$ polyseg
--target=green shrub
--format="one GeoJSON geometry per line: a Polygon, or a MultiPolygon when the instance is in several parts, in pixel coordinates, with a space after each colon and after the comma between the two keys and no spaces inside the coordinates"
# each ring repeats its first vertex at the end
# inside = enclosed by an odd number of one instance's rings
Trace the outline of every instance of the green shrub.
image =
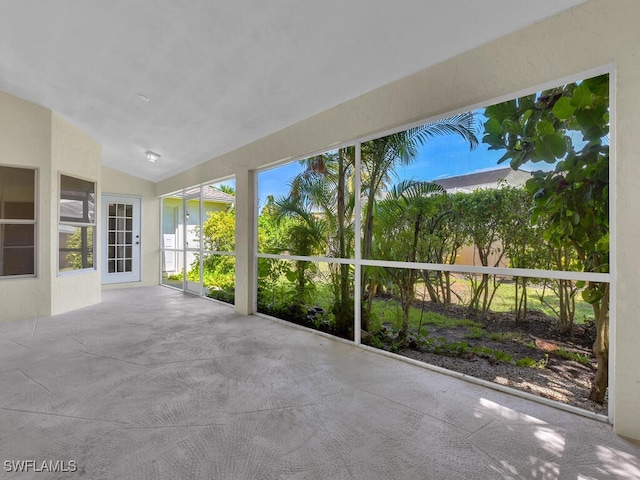
{"type": "Polygon", "coordinates": [[[525,357],[516,361],[516,365],[520,367],[529,367],[531,368],[536,367],[538,362],[536,360],[529,357],[525,357]]]}
{"type": "Polygon", "coordinates": [[[514,340],[523,343],[525,342],[524,335],[519,332],[495,332],[490,334],[489,335],[489,340],[498,342],[514,340]]]}
{"type": "Polygon", "coordinates": [[[472,348],[472,351],[477,354],[483,354],[492,357],[497,361],[508,363],[513,363],[512,357],[507,353],[500,350],[491,349],[487,347],[481,346],[472,348]]]}
{"type": "Polygon", "coordinates": [[[480,339],[483,337],[484,333],[483,329],[479,327],[475,326],[471,327],[470,327],[465,337],[471,339],[480,339]]]}
{"type": "Polygon", "coordinates": [[[577,362],[588,367],[591,363],[591,359],[588,355],[562,349],[559,349],[553,352],[556,356],[577,362]]]}
{"type": "Polygon", "coordinates": [[[534,359],[529,357],[525,357],[516,361],[516,365],[520,367],[537,368],[542,369],[540,368],[545,368],[548,362],[548,354],[545,354],[545,357],[542,359],[537,361],[534,359]]]}

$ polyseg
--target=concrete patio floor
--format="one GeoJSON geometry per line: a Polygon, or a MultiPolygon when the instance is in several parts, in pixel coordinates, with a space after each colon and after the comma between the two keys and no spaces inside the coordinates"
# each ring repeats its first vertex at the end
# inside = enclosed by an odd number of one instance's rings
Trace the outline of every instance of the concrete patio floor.
{"type": "Polygon", "coordinates": [[[640,479],[640,448],[613,433],[610,425],[470,383],[264,318],[239,316],[229,307],[159,287],[104,291],[102,304],[55,317],[0,324],[0,478],[183,479],[566,479],[640,479]],[[7,462],[23,460],[75,462],[76,473],[8,472],[7,462]]]}

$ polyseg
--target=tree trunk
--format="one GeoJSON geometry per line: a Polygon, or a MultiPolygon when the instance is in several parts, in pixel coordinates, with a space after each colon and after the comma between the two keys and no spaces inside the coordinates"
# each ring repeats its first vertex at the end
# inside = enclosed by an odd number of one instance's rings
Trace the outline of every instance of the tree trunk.
{"type": "Polygon", "coordinates": [[[409,324],[410,308],[415,297],[415,288],[416,270],[410,269],[405,283],[401,288],[402,313],[403,313],[402,325],[398,335],[399,340],[406,338],[409,324]]]}
{"type": "MultiPolygon", "coordinates": [[[[339,336],[347,337],[352,326],[352,320],[349,293],[349,284],[348,265],[340,265],[339,294],[335,300],[336,332],[339,336]]],[[[345,229],[346,213],[346,205],[345,196],[346,184],[345,180],[346,172],[344,153],[342,148],[338,153],[337,205],[337,220],[339,247],[339,254],[341,258],[346,258],[346,233],[345,229]]]]}
{"type": "Polygon", "coordinates": [[[429,271],[422,271],[423,274],[422,277],[425,283],[425,287],[428,292],[431,302],[436,303],[440,303],[440,296],[437,290],[438,287],[437,282],[434,287],[433,283],[429,277],[429,271]]]}
{"type": "Polygon", "coordinates": [[[589,399],[597,403],[603,403],[606,395],[608,384],[608,364],[609,342],[609,294],[610,288],[609,284],[590,284],[590,288],[602,288],[603,294],[601,301],[593,305],[596,323],[596,338],[593,348],[593,352],[597,361],[597,369],[589,395],[589,399]]]}

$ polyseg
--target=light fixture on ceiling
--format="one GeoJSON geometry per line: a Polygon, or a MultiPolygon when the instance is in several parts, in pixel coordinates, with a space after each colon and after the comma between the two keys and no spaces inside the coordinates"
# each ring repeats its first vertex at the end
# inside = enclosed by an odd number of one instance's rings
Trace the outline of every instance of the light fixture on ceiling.
{"type": "Polygon", "coordinates": [[[155,163],[160,157],[160,155],[151,151],[147,151],[146,154],[147,160],[153,163],[155,163]]]}
{"type": "Polygon", "coordinates": [[[145,102],[149,102],[150,98],[145,95],[141,93],[138,93],[137,95],[140,101],[145,102]]]}

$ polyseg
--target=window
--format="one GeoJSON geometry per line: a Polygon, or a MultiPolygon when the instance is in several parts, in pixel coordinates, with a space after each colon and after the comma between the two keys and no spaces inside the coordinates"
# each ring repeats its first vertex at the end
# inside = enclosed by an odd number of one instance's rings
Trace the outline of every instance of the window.
{"type": "MultiPolygon", "coordinates": [[[[262,171],[258,172],[257,311],[382,349],[450,368],[450,356],[463,358],[454,369],[473,376],[477,371],[470,362],[502,363],[507,368],[541,368],[568,359],[598,371],[595,377],[575,379],[570,396],[559,386],[553,396],[569,404],[603,413],[607,386],[610,278],[609,237],[609,74],[557,86],[497,104],[447,117],[262,171]],[[530,340],[544,335],[556,341],[548,352],[546,344],[530,340]]],[[[532,372],[515,370],[512,378],[495,377],[494,382],[530,391],[537,389],[519,381],[532,372]]],[[[546,383],[561,386],[559,377],[546,383]]]]}
{"type": "MultiPolygon", "coordinates": [[[[61,174],[60,183],[59,237],[59,272],[63,272],[94,268],[95,201],[95,183],[61,174]]],[[[125,218],[112,220],[115,221],[125,221],[125,218]]]]}
{"type": "Polygon", "coordinates": [[[0,277],[10,276],[35,275],[36,216],[35,211],[35,190],[36,174],[35,170],[31,169],[0,166],[0,277]]]}
{"type": "Polygon", "coordinates": [[[257,224],[258,240],[257,311],[349,339],[354,339],[355,243],[355,206],[356,146],[350,145],[260,172],[258,176],[258,191],[259,203],[257,224]]]}

